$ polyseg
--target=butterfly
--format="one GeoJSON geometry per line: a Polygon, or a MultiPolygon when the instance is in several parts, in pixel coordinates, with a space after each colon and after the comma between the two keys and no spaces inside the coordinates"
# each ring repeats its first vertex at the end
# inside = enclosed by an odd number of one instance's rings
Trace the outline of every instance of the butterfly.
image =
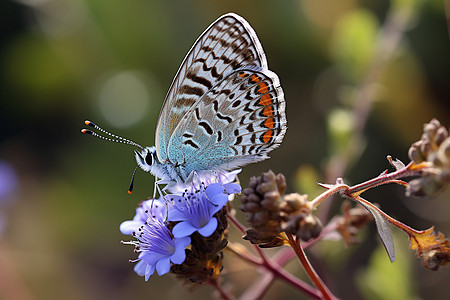
{"type": "MultiPolygon", "coordinates": [[[[127,143],[139,147],[141,151],[135,150],[135,157],[139,168],[159,178],[161,183],[187,183],[196,174],[220,173],[233,170],[248,164],[258,162],[269,158],[268,153],[280,145],[286,133],[285,99],[278,76],[269,70],[264,51],[254,30],[244,18],[233,13],[229,13],[220,17],[201,34],[184,59],[168,91],[157,122],[155,146],[145,148],[129,140],[108,133],[91,122],[86,121],[87,124],[115,137],[118,142],[127,143]]],[[[85,129],[85,133],[93,133],[85,129]]]]}

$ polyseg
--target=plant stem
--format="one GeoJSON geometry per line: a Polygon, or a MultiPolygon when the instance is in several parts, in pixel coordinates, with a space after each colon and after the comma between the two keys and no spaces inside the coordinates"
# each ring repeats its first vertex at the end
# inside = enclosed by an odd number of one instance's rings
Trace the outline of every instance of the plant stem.
{"type": "Polygon", "coordinates": [[[358,194],[357,195],[371,188],[377,187],[377,186],[390,183],[397,183],[401,182],[397,179],[408,177],[416,176],[421,174],[421,170],[422,166],[414,165],[412,161],[407,166],[390,173],[384,172],[378,176],[374,178],[361,183],[350,187],[342,182],[342,179],[338,179],[336,185],[319,184],[324,187],[328,189],[327,190],[308,203],[309,207],[312,209],[314,209],[321,203],[326,199],[338,192],[350,198],[356,198],[352,195],[358,194]]]}
{"type": "Polygon", "coordinates": [[[329,290],[317,274],[308,260],[304,251],[300,244],[300,240],[295,238],[290,234],[285,233],[291,245],[304,268],[310,278],[321,292],[323,296],[323,298],[329,300],[333,299],[337,299],[329,290]]]}
{"type": "Polygon", "coordinates": [[[301,280],[291,274],[283,269],[280,265],[268,264],[269,265],[264,265],[265,268],[270,270],[275,276],[276,278],[284,281],[294,287],[303,292],[309,296],[315,299],[320,299],[322,298],[319,292],[315,289],[301,280]]]}
{"type": "Polygon", "coordinates": [[[214,287],[216,290],[220,295],[222,299],[227,300],[235,300],[234,296],[233,296],[223,289],[219,282],[216,280],[211,280],[207,282],[210,286],[214,287]]]}
{"type": "MultiPolygon", "coordinates": [[[[255,292],[250,291],[245,293],[245,298],[241,297],[241,299],[259,299],[260,293],[257,291],[265,291],[269,287],[275,277],[276,278],[282,280],[301,291],[310,297],[317,299],[321,299],[319,292],[301,280],[284,270],[279,263],[273,263],[266,255],[261,248],[252,244],[255,250],[262,260],[259,260],[238,250],[231,246],[226,247],[231,251],[244,260],[253,264],[258,265],[269,272],[264,275],[262,279],[257,282],[250,290],[254,290],[255,292]]],[[[245,227],[232,215],[228,213],[228,218],[241,232],[245,233],[245,227]]]]}
{"type": "MultiPolygon", "coordinates": [[[[245,227],[232,215],[228,212],[227,215],[228,219],[243,233],[247,232],[246,231],[245,227]]],[[[269,260],[266,255],[262,250],[262,249],[257,246],[259,245],[252,244],[253,247],[258,254],[264,262],[269,262],[269,260]]]]}
{"type": "Polygon", "coordinates": [[[400,178],[409,177],[414,176],[420,174],[420,170],[413,170],[409,167],[412,166],[413,162],[411,162],[405,167],[390,173],[383,173],[375,178],[371,179],[359,184],[350,187],[346,192],[351,194],[366,190],[380,185],[389,183],[400,178]]]}
{"type": "Polygon", "coordinates": [[[348,188],[348,186],[344,184],[340,184],[342,185],[337,185],[333,186],[318,196],[314,199],[309,202],[308,201],[308,206],[312,209],[314,209],[322,202],[326,199],[328,198],[339,191],[343,190],[348,188]]]}

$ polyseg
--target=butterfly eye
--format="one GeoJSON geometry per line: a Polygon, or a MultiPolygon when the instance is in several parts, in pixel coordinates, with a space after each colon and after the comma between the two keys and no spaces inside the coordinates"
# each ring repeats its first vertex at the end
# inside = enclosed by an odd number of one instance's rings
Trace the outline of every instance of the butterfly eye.
{"type": "Polygon", "coordinates": [[[153,163],[153,153],[149,151],[146,154],[145,159],[145,161],[150,167],[153,163]]]}

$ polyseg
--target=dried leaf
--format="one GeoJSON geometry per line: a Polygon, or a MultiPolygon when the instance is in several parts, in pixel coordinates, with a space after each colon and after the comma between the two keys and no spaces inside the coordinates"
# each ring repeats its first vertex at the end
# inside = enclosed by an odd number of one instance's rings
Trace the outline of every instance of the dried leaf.
{"type": "Polygon", "coordinates": [[[450,263],[450,244],[447,238],[440,232],[436,234],[434,231],[434,227],[422,231],[418,231],[411,229],[406,233],[409,235],[410,241],[410,249],[415,250],[417,257],[421,258],[424,266],[425,267],[431,270],[438,270],[440,267],[450,263]]]}
{"type": "Polygon", "coordinates": [[[402,169],[406,167],[404,163],[399,160],[400,159],[393,160],[391,156],[387,156],[387,158],[390,164],[395,167],[396,170],[398,170],[402,169]]]}
{"type": "Polygon", "coordinates": [[[357,201],[367,209],[372,215],[374,217],[377,228],[378,233],[383,244],[389,257],[391,262],[395,262],[395,251],[393,239],[389,224],[389,223],[385,217],[383,212],[377,207],[371,203],[365,200],[360,197],[357,197],[357,201]]]}

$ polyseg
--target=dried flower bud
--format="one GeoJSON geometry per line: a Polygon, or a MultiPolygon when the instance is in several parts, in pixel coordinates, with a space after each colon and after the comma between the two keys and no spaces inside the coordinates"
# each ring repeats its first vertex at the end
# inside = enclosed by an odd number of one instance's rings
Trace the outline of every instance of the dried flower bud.
{"type": "Polygon", "coordinates": [[[289,194],[284,196],[284,200],[285,200],[282,210],[286,213],[291,213],[295,211],[299,210],[303,207],[306,207],[307,197],[306,195],[300,195],[296,193],[292,193],[294,194],[289,194]]]}
{"type": "Polygon", "coordinates": [[[358,205],[352,209],[349,201],[344,201],[341,206],[342,217],[340,215],[336,221],[338,224],[337,231],[341,234],[346,245],[358,243],[357,235],[360,230],[366,226],[369,222],[373,220],[373,216],[364,208],[360,205],[358,205]]]}
{"type": "Polygon", "coordinates": [[[252,225],[253,229],[248,230],[244,238],[255,244],[268,243],[276,239],[281,231],[280,223],[281,219],[280,212],[280,207],[283,203],[282,194],[286,188],[285,177],[281,174],[275,175],[271,170],[258,177],[251,177],[249,187],[243,190],[243,194],[241,198],[242,204],[240,208],[243,212],[247,213],[247,221],[252,225]]]}
{"type": "Polygon", "coordinates": [[[424,231],[418,232],[414,235],[414,243],[412,239],[410,248],[416,250],[416,256],[420,258],[424,267],[431,270],[436,271],[441,267],[446,265],[450,263],[450,242],[441,232],[435,233],[431,227],[430,229],[424,231]]]}
{"type": "Polygon", "coordinates": [[[434,119],[424,125],[424,131],[420,141],[413,143],[409,150],[409,158],[416,164],[427,162],[426,166],[422,168],[422,176],[409,182],[406,192],[407,196],[417,196],[434,195],[444,189],[447,184],[450,183],[450,139],[448,130],[440,124],[438,120],[434,119]]]}
{"type": "Polygon", "coordinates": [[[307,241],[320,235],[322,229],[322,225],[320,221],[317,217],[310,214],[305,214],[301,213],[292,216],[287,222],[283,224],[283,230],[284,232],[296,235],[302,239],[302,240],[307,241]]]}
{"type": "Polygon", "coordinates": [[[445,186],[444,184],[440,182],[435,180],[431,177],[426,176],[428,177],[423,177],[411,180],[408,184],[406,188],[406,196],[410,196],[421,197],[428,195],[433,195],[437,193],[442,190],[445,186]]]}
{"type": "Polygon", "coordinates": [[[273,247],[283,245],[283,240],[280,236],[280,232],[284,232],[296,235],[302,239],[307,240],[317,237],[320,233],[322,229],[322,225],[318,218],[312,215],[310,207],[307,204],[307,195],[291,194],[283,195],[286,188],[285,177],[281,174],[275,175],[271,170],[258,177],[252,177],[248,188],[243,191],[241,210],[247,213],[247,221],[251,224],[252,228],[248,230],[244,239],[250,240],[253,244],[258,244],[262,247],[273,247]]]}
{"type": "Polygon", "coordinates": [[[421,256],[422,260],[422,263],[425,268],[435,271],[439,270],[440,267],[450,263],[450,252],[446,251],[445,251],[432,250],[421,256]]]}

